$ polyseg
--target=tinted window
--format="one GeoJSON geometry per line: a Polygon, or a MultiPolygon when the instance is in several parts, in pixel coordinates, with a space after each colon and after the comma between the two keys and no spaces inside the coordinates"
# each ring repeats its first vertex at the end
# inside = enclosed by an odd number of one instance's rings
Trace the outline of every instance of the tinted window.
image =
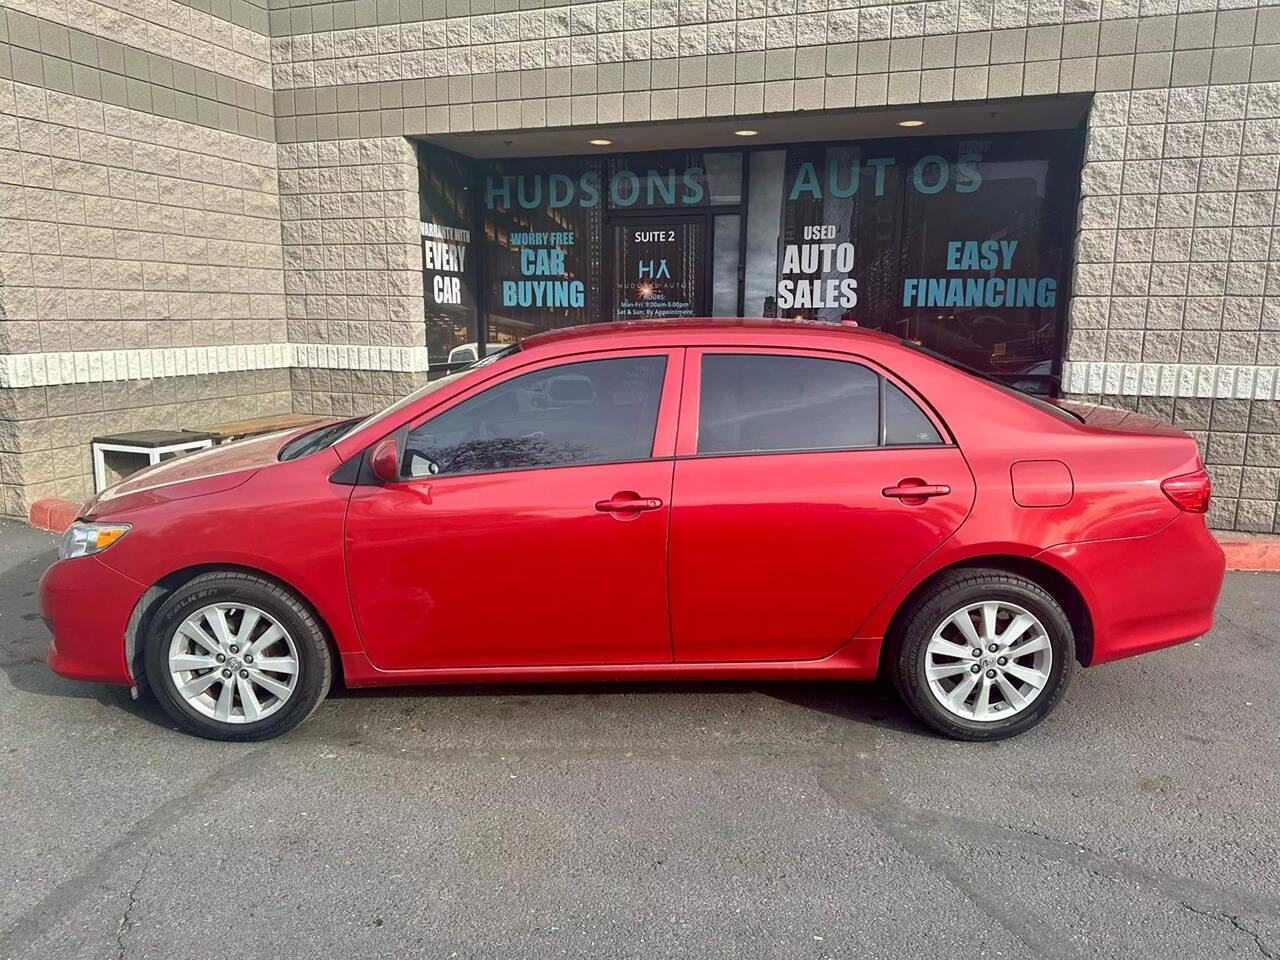
{"type": "Polygon", "coordinates": [[[877,445],[879,437],[879,376],[856,363],[816,358],[770,355],[706,355],[702,361],[698,453],[718,453],[832,449],[877,445]]]}
{"type": "Polygon", "coordinates": [[[886,379],[884,385],[885,445],[937,444],[941,442],[941,438],[932,423],[919,407],[895,385],[886,379]]]}
{"type": "Polygon", "coordinates": [[[666,359],[660,356],[613,359],[566,364],[515,377],[459,404],[411,431],[406,444],[405,470],[409,475],[450,474],[644,459],[651,455],[666,359]]]}

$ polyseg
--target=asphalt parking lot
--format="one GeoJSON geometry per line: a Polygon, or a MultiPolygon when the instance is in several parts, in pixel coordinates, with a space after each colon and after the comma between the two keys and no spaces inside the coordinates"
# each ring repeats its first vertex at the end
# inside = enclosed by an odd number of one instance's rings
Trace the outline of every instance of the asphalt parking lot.
{"type": "Polygon", "coordinates": [[[150,701],[132,702],[126,690],[67,682],[46,670],[35,583],[53,556],[53,537],[0,520],[0,958],[442,957],[447,958],[812,957],[1245,958],[1280,956],[1280,576],[1229,573],[1214,632],[1200,642],[1080,673],[1053,717],[1032,733],[996,745],[953,744],[925,733],[881,686],[714,684],[337,692],[309,722],[279,741],[249,746],[206,742],[178,733],[150,701]]]}

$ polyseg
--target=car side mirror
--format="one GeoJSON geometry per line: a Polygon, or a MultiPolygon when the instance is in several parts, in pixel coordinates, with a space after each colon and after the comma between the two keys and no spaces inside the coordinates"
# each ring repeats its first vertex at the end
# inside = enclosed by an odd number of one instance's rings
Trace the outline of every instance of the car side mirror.
{"type": "Polygon", "coordinates": [[[392,483],[400,481],[400,468],[398,444],[396,436],[389,436],[380,441],[373,447],[370,457],[370,468],[374,476],[383,483],[392,483]]]}

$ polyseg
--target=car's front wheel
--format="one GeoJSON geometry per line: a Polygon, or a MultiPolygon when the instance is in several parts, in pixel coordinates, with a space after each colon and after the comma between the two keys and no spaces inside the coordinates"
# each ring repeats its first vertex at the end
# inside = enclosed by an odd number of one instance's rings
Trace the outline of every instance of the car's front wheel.
{"type": "Polygon", "coordinates": [[[155,616],[147,636],[144,656],[148,682],[162,708],[185,730],[207,738],[226,740],[260,740],[280,735],[306,719],[326,695],[333,679],[331,656],[322,629],[305,603],[280,585],[248,573],[220,571],[198,575],[167,598],[155,616]]]}
{"type": "Polygon", "coordinates": [[[950,737],[971,740],[994,740],[1016,735],[1039,723],[1060,700],[1075,666],[1075,650],[1072,626],[1060,603],[1039,584],[1011,572],[995,569],[963,569],[946,575],[907,609],[887,660],[891,676],[905,703],[925,724],[950,737]]]}

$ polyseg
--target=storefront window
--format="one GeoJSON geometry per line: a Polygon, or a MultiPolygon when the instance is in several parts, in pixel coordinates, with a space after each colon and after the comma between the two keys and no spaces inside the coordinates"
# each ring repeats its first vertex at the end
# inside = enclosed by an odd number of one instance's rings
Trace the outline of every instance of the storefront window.
{"type": "Polygon", "coordinates": [[[483,169],[482,201],[486,244],[485,289],[490,340],[504,342],[549,329],[601,321],[603,249],[602,161],[595,159],[556,158],[551,160],[496,162],[483,169]]]}
{"type": "Polygon", "coordinates": [[[739,315],[738,291],[741,276],[740,263],[740,229],[741,217],[736,214],[725,214],[714,217],[714,224],[712,278],[712,315],[722,317],[739,315]]]}
{"type": "Polygon", "coordinates": [[[746,265],[744,281],[744,316],[777,317],[776,295],[779,243],[783,202],[782,196],[786,158],[786,150],[763,150],[750,153],[749,193],[747,215],[746,265]]]}
{"type": "Polygon", "coordinates": [[[958,139],[951,160],[937,153],[919,158],[912,170],[912,188],[905,191],[900,278],[901,312],[886,328],[948,355],[991,372],[1024,373],[1054,356],[1057,344],[1063,265],[1065,261],[1063,207],[1070,193],[1064,184],[1053,190],[1050,158],[1007,139],[958,139]]]}
{"type": "Polygon", "coordinates": [[[607,162],[607,207],[611,211],[738,205],[741,201],[742,151],[680,151],[664,153],[610,157],[607,162]]]}
{"type": "MultiPolygon", "coordinates": [[[[860,144],[834,147],[808,146],[789,149],[780,192],[782,215],[781,239],[777,256],[775,297],[778,316],[808,318],[836,322],[846,318],[859,321],[872,313],[870,295],[877,291],[892,297],[892,267],[899,255],[894,230],[901,204],[900,180],[893,168],[880,157],[866,156],[860,144]],[[866,284],[869,290],[859,291],[859,284],[866,284]]],[[[748,272],[754,272],[756,266],[748,261],[748,272]]]]}
{"type": "Polygon", "coordinates": [[[741,203],[742,154],[738,151],[705,153],[701,157],[707,173],[709,203],[713,205],[736,205],[741,203]]]}
{"type": "Polygon", "coordinates": [[[477,341],[478,317],[475,283],[477,248],[472,236],[474,218],[471,163],[464,157],[428,144],[418,144],[420,222],[427,346],[432,365],[447,363],[452,350],[477,341]]]}
{"type": "MultiPolygon", "coordinates": [[[[468,172],[451,153],[423,172],[423,222],[464,230],[476,219],[484,225],[478,275],[461,268],[455,288],[446,267],[462,267],[467,254],[442,252],[427,278],[431,349],[476,340],[476,299],[467,286],[480,276],[479,314],[490,344],[557,327],[614,320],[719,315],[802,317],[881,329],[1010,379],[1056,370],[1064,311],[1063,295],[1080,159],[1079,137],[1070,131],[791,145],[751,150],[694,150],[624,155],[473,161],[468,172]],[[439,292],[461,297],[458,304],[439,302],[439,292]]],[[[458,244],[464,233],[444,234],[439,241],[458,244]]]]}
{"type": "Polygon", "coordinates": [[[705,218],[666,218],[661,223],[629,221],[610,224],[612,263],[614,318],[619,320],[694,317],[703,313],[701,290],[704,276],[705,218]]]}
{"type": "Polygon", "coordinates": [[[798,146],[786,150],[785,173],[776,177],[776,152],[753,156],[746,264],[748,313],[760,301],[766,315],[855,321],[920,343],[983,370],[1008,375],[1043,370],[1056,359],[1063,310],[1059,288],[1066,274],[1066,238],[1075,196],[1071,184],[1079,158],[1071,134],[1044,133],[977,137],[920,138],[835,145],[798,146]]]}

